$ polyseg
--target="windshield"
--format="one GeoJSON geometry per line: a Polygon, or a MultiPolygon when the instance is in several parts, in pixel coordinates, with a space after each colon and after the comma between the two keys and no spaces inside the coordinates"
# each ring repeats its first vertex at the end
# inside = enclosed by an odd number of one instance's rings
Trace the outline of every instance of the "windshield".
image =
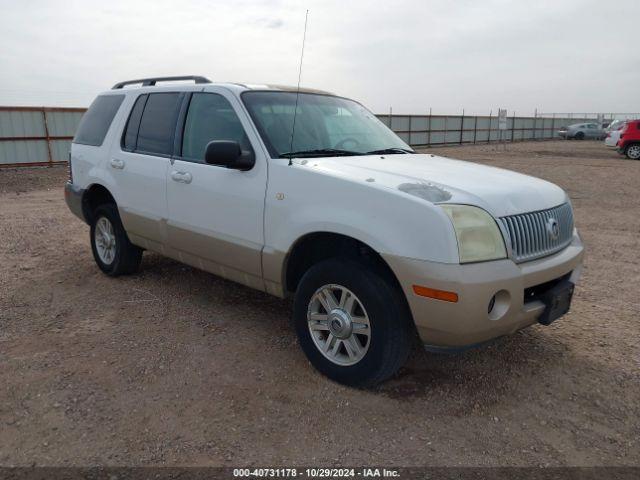
{"type": "Polygon", "coordinates": [[[374,115],[357,102],[342,98],[320,94],[300,93],[298,99],[294,133],[292,142],[293,119],[296,102],[296,92],[269,91],[250,91],[242,93],[242,98],[272,157],[319,156],[377,153],[413,153],[410,147],[388,128],[374,115]]]}

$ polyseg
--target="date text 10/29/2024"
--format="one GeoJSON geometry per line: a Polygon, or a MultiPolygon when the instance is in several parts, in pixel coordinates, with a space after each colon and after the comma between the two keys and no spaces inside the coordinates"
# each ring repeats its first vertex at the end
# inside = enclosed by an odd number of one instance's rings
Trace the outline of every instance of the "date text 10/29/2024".
{"type": "Polygon", "coordinates": [[[306,468],[302,469],[294,468],[242,468],[233,470],[233,476],[237,478],[247,477],[268,478],[295,478],[297,477],[318,478],[396,478],[400,476],[399,472],[393,469],[379,468],[306,468]]]}

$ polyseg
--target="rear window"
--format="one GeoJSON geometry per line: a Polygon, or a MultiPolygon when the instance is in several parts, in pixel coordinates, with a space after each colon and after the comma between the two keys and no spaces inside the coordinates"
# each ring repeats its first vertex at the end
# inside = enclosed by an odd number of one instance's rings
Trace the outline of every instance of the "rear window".
{"type": "Polygon", "coordinates": [[[164,155],[171,155],[173,152],[173,136],[178,112],[181,101],[181,97],[179,93],[157,93],[149,95],[141,118],[135,150],[140,152],[164,155]]]}
{"type": "Polygon", "coordinates": [[[112,122],[124,98],[124,95],[104,95],[97,97],[83,116],[73,141],[75,143],[96,146],[101,146],[112,122]]]}

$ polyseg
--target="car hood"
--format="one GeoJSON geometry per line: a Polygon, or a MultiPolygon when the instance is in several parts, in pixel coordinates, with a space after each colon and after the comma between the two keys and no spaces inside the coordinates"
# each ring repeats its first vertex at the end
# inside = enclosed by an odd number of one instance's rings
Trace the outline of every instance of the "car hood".
{"type": "Polygon", "coordinates": [[[432,203],[455,203],[475,205],[483,208],[496,217],[499,217],[551,208],[559,205],[567,201],[567,196],[561,188],[547,181],[499,168],[426,154],[399,154],[395,155],[375,155],[301,159],[294,160],[296,164],[355,181],[367,183],[373,187],[390,189],[421,198],[432,203]]]}

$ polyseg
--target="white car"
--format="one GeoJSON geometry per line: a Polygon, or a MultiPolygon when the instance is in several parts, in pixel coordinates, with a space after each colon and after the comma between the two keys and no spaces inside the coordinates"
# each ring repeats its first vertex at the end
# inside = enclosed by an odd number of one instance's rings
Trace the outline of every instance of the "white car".
{"type": "Polygon", "coordinates": [[[538,323],[549,324],[567,312],[582,268],[583,246],[575,229],[570,199],[561,188],[546,181],[492,167],[415,152],[358,102],[320,91],[261,85],[213,83],[202,77],[172,77],[123,82],[98,96],[82,119],[71,148],[70,179],[64,190],[69,209],[90,225],[90,242],[97,266],[108,275],[130,274],[138,270],[143,250],[149,250],[276,296],[294,296],[293,321],[302,349],[316,368],[336,381],[359,386],[375,385],[394,374],[405,362],[416,334],[427,348],[460,350],[538,323]],[[159,81],[189,78],[196,83],[159,86],[159,81]],[[138,83],[142,87],[122,88],[138,83]]]}
{"type": "Polygon", "coordinates": [[[618,142],[620,138],[621,131],[627,121],[619,120],[615,120],[608,126],[606,130],[605,145],[612,148],[616,148],[618,142]]]}

